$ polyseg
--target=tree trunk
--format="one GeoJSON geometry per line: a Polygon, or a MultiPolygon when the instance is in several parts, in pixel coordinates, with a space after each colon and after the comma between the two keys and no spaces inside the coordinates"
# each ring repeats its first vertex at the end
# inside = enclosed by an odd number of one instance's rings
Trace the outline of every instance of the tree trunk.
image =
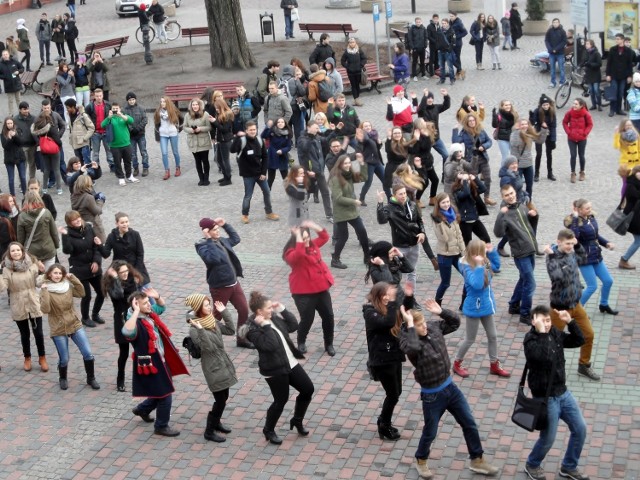
{"type": "Polygon", "coordinates": [[[206,7],[210,49],[212,67],[227,68],[235,68],[247,69],[255,66],[255,59],[249,47],[244,28],[239,0],[204,0],[206,7]]]}

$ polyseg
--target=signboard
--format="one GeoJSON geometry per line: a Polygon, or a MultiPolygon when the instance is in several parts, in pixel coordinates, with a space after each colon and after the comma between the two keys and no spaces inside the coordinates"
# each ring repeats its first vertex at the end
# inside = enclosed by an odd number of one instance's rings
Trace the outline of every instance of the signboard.
{"type": "Polygon", "coordinates": [[[386,1],[385,3],[386,13],[386,17],[387,19],[392,18],[392,5],[391,1],[386,1]]]}
{"type": "Polygon", "coordinates": [[[604,45],[606,50],[615,45],[615,35],[620,33],[631,39],[631,45],[635,48],[638,44],[638,3],[616,2],[606,2],[605,6],[604,25],[605,29],[604,36],[604,45]]]}
{"type": "Polygon", "coordinates": [[[375,3],[373,5],[373,18],[374,22],[375,22],[379,21],[380,17],[379,6],[379,4],[375,3]]]}
{"type": "Polygon", "coordinates": [[[589,0],[571,0],[571,24],[575,25],[579,25],[588,27],[590,23],[589,22],[589,0]]]}

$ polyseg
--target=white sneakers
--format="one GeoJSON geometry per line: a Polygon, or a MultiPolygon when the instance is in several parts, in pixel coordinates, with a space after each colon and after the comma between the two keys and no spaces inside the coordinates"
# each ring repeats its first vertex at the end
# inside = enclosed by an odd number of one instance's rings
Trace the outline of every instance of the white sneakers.
{"type": "Polygon", "coordinates": [[[126,182],[125,179],[119,179],[119,185],[122,186],[126,186],[126,182]]]}
{"type": "Polygon", "coordinates": [[[139,183],[140,181],[140,180],[136,178],[132,175],[127,180],[127,182],[132,183],[139,183]]]}

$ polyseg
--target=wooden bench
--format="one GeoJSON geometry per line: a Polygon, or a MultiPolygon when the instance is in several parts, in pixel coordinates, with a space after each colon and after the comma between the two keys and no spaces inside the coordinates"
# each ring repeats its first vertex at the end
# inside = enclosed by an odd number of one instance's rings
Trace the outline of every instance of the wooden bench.
{"type": "MultiPolygon", "coordinates": [[[[381,74],[377,69],[377,65],[368,62],[365,66],[365,70],[367,74],[370,85],[367,89],[366,87],[363,89],[370,91],[375,89],[380,95],[382,93],[379,87],[379,82],[390,79],[392,78],[388,75],[381,74]]],[[[343,83],[343,90],[346,91],[350,90],[351,85],[348,77],[346,69],[342,67],[338,67],[336,70],[341,75],[343,83]]]]}
{"type": "Polygon", "coordinates": [[[231,81],[229,82],[206,82],[194,84],[174,84],[165,86],[164,93],[169,98],[178,106],[179,101],[189,101],[194,98],[199,97],[204,93],[206,89],[221,90],[225,99],[230,99],[236,96],[236,87],[243,85],[243,81],[231,81]]]}
{"type": "Polygon", "coordinates": [[[321,23],[299,23],[299,27],[301,31],[305,31],[309,35],[309,39],[315,41],[313,37],[314,33],[319,33],[340,32],[344,34],[346,39],[348,39],[351,33],[355,33],[359,30],[353,28],[351,24],[341,24],[337,23],[333,24],[321,23]]]}
{"type": "Polygon", "coordinates": [[[88,57],[91,57],[94,51],[100,51],[98,50],[113,48],[114,52],[111,56],[121,55],[121,48],[128,42],[129,36],[123,36],[125,37],[120,37],[98,42],[90,43],[86,45],[84,50],[88,57]]]}
{"type": "Polygon", "coordinates": [[[40,72],[43,68],[45,64],[41,63],[37,70],[29,72],[25,71],[24,73],[20,74],[20,79],[22,84],[22,88],[21,93],[24,94],[29,89],[33,90],[37,94],[36,85],[38,85],[38,90],[41,91],[43,86],[42,82],[38,81],[38,76],[40,72]]]}
{"type": "Polygon", "coordinates": [[[208,27],[195,27],[193,28],[182,28],[182,35],[181,33],[182,38],[189,38],[190,44],[192,46],[192,37],[209,37],[209,31],[208,27]]]}

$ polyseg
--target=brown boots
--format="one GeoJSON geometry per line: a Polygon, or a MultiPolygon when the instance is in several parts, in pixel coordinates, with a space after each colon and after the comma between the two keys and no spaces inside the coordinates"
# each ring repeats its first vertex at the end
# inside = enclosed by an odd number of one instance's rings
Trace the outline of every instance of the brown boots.
{"type": "Polygon", "coordinates": [[[636,266],[630,263],[626,260],[625,260],[621,257],[619,261],[618,267],[619,269],[628,270],[635,270],[636,268],[636,266]]]}
{"type": "Polygon", "coordinates": [[[44,355],[39,357],[39,363],[42,372],[48,372],[49,370],[48,363],[47,365],[46,355],[45,357],[44,355]]]}
{"type": "Polygon", "coordinates": [[[27,372],[32,370],[32,368],[31,357],[25,357],[24,362],[24,370],[27,371],[27,372]]]}
{"type": "Polygon", "coordinates": [[[164,171],[166,172],[165,173],[163,177],[163,180],[168,180],[171,176],[170,170],[168,169],[164,171]]]}

